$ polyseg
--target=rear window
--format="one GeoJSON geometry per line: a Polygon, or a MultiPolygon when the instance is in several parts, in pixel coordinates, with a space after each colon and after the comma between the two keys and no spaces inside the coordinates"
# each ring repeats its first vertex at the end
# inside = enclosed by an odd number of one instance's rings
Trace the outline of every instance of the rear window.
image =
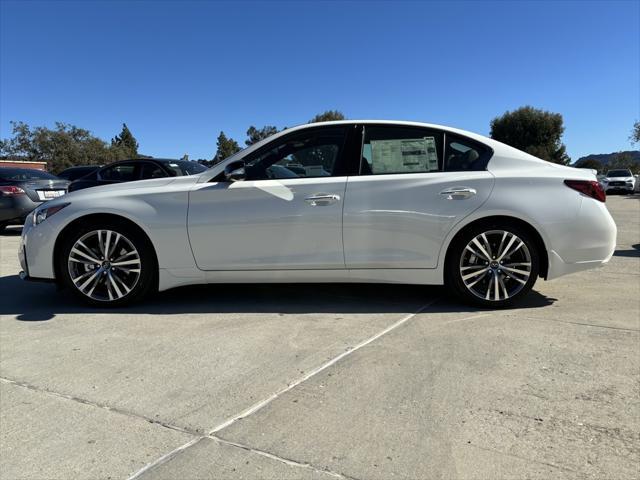
{"type": "Polygon", "coordinates": [[[18,181],[41,180],[57,180],[58,177],[43,171],[32,169],[22,169],[2,168],[0,171],[0,179],[7,181],[18,181]]]}

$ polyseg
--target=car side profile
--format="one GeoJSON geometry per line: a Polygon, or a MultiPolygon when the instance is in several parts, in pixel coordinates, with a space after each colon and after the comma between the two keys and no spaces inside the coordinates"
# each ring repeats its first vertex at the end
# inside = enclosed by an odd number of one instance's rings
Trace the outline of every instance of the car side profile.
{"type": "Polygon", "coordinates": [[[447,285],[463,299],[476,304],[501,307],[526,296],[538,277],[549,279],[603,265],[613,256],[617,229],[604,203],[605,193],[591,172],[549,163],[496,141],[462,130],[430,124],[368,120],[319,123],[290,128],[249,147],[199,175],[138,181],[74,192],[39,207],[25,222],[19,254],[24,278],[56,280],[93,305],[121,305],[141,299],[153,291],[201,283],[286,282],[370,282],[447,285]]]}
{"type": "Polygon", "coordinates": [[[92,187],[147,179],[194,175],[205,171],[206,167],[197,162],[181,160],[159,159],[134,159],[115,162],[100,168],[96,168],[71,183],[68,188],[70,192],[92,187]]]}

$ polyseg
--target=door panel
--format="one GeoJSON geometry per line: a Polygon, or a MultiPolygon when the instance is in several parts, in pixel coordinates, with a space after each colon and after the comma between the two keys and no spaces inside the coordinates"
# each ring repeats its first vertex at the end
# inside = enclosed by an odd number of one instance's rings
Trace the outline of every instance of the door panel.
{"type": "Polygon", "coordinates": [[[443,172],[372,175],[349,177],[346,190],[343,221],[346,268],[436,268],[439,251],[446,235],[457,222],[474,211],[486,201],[493,187],[494,179],[488,171],[471,171],[467,172],[443,172]]]}
{"type": "Polygon", "coordinates": [[[197,184],[190,193],[188,220],[189,237],[197,265],[203,270],[345,269],[342,239],[342,209],[347,177],[319,177],[315,178],[286,178],[275,180],[264,180],[197,184]]]}

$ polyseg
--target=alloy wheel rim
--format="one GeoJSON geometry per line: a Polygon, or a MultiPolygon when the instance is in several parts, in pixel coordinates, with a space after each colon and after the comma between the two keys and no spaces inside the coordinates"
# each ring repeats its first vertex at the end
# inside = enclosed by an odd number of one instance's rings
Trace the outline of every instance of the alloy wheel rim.
{"type": "Polygon", "coordinates": [[[482,233],[473,238],[465,247],[461,256],[459,268],[461,278],[466,288],[475,296],[487,301],[503,301],[511,298],[521,291],[530,279],[532,262],[529,249],[524,241],[513,233],[505,230],[492,230],[482,233]]]}
{"type": "Polygon", "coordinates": [[[76,240],[68,256],[68,272],[73,283],[80,292],[94,300],[107,302],[121,299],[130,293],[135,287],[139,281],[141,269],[141,259],[138,251],[130,240],[120,233],[103,229],[89,232],[76,240]]]}

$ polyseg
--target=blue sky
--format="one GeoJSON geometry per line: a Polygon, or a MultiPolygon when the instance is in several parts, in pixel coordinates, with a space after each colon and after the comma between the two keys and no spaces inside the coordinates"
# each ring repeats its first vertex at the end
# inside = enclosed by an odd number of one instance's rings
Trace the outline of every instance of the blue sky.
{"type": "Polygon", "coordinates": [[[565,144],[573,161],[581,155],[631,149],[628,139],[634,120],[640,119],[640,1],[527,2],[521,1],[481,2],[336,2],[78,1],[0,1],[0,134],[4,138],[10,134],[9,120],[21,120],[33,125],[49,125],[58,120],[82,126],[108,141],[126,122],[140,143],[140,151],[154,156],[212,158],[220,129],[243,144],[249,125],[291,126],[308,121],[314,114],[329,109],[340,109],[350,118],[402,119],[440,123],[487,134],[492,117],[526,104],[561,113],[565,121],[565,144]]]}

